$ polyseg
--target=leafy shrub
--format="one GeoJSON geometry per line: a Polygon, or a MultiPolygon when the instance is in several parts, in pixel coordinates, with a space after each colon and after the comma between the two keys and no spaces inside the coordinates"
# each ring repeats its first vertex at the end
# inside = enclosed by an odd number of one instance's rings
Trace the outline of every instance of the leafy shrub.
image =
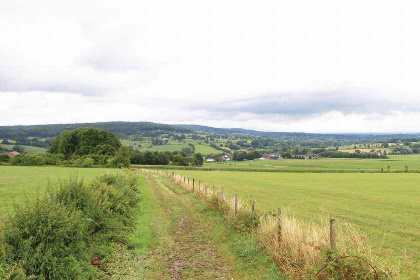
{"type": "Polygon", "coordinates": [[[14,165],[23,166],[32,166],[51,165],[56,165],[65,158],[61,155],[41,154],[20,154],[10,159],[10,164],[14,165]]]}
{"type": "Polygon", "coordinates": [[[0,262],[0,279],[9,280],[24,280],[35,279],[35,276],[27,276],[22,266],[24,262],[21,262],[13,265],[3,264],[3,266],[0,262]]]}
{"type": "Polygon", "coordinates": [[[10,158],[8,154],[0,154],[0,163],[2,163],[9,162],[10,158]]]}
{"type": "Polygon", "coordinates": [[[82,166],[85,167],[89,167],[93,165],[94,165],[95,162],[92,158],[88,157],[84,159],[83,162],[82,166]]]}
{"type": "Polygon", "coordinates": [[[17,207],[14,215],[10,217],[4,225],[0,222],[0,279],[33,279],[24,277],[21,275],[33,275],[37,279],[89,279],[96,273],[96,269],[88,261],[93,254],[102,257],[110,251],[110,241],[120,240],[134,221],[133,217],[139,200],[136,183],[138,178],[127,175],[106,175],[99,177],[90,185],[86,185],[74,175],[67,180],[61,181],[58,188],[49,188],[45,194],[37,197],[36,201],[32,204],[27,203],[21,207],[17,207]]]}
{"type": "Polygon", "coordinates": [[[33,206],[27,203],[21,207],[16,207],[15,214],[6,222],[4,236],[4,241],[6,248],[6,254],[5,258],[7,262],[12,264],[22,262],[22,267],[25,271],[27,275],[36,274],[37,278],[52,279],[85,279],[91,275],[93,271],[88,262],[89,257],[87,251],[89,238],[88,231],[90,221],[83,216],[81,212],[70,208],[55,201],[51,195],[44,195],[37,198],[33,206]]]}
{"type": "Polygon", "coordinates": [[[317,279],[388,279],[387,275],[381,270],[379,270],[372,265],[368,259],[359,256],[343,255],[339,254],[338,250],[333,250],[329,249],[322,252],[322,257],[324,264],[323,266],[315,268],[315,275],[317,279]]]}

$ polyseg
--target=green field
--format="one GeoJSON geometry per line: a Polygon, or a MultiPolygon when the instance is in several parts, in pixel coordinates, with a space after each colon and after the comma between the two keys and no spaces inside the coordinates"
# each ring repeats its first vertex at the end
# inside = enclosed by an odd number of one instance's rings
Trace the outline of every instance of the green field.
{"type": "MultiPolygon", "coordinates": [[[[48,150],[45,148],[32,146],[24,145],[18,145],[24,148],[25,153],[44,153],[48,150]]],[[[0,144],[0,148],[1,147],[5,148],[9,150],[13,150],[13,147],[16,145],[14,144],[0,144]]]]}
{"type": "Polygon", "coordinates": [[[8,166],[0,166],[0,215],[5,214],[13,209],[13,203],[22,203],[26,198],[30,200],[34,198],[37,192],[40,193],[45,189],[48,183],[56,183],[60,179],[67,179],[72,174],[77,174],[80,178],[84,178],[85,181],[89,181],[99,175],[109,172],[117,172],[117,169],[87,168],[50,167],[30,167],[8,166]]]}
{"type": "Polygon", "coordinates": [[[319,220],[320,215],[326,219],[330,217],[353,223],[365,234],[374,248],[374,253],[380,255],[384,261],[391,265],[396,264],[404,269],[403,275],[418,276],[420,271],[416,264],[420,263],[420,226],[419,222],[420,200],[420,174],[394,174],[326,173],[302,173],[245,172],[209,171],[177,171],[179,173],[217,188],[223,186],[228,194],[232,195],[237,192],[244,201],[256,200],[259,209],[270,210],[280,207],[287,213],[306,220],[319,220]]]}
{"type": "Polygon", "coordinates": [[[396,156],[389,156],[389,159],[328,159],[328,158],[312,160],[300,160],[296,159],[276,160],[263,160],[241,161],[234,161],[215,163],[205,163],[203,167],[217,169],[226,169],[239,170],[237,169],[250,170],[267,169],[268,171],[299,172],[364,172],[381,171],[381,167],[387,172],[387,166],[391,167],[390,171],[403,171],[406,165],[408,165],[410,171],[420,171],[420,155],[406,155],[396,156]]]}

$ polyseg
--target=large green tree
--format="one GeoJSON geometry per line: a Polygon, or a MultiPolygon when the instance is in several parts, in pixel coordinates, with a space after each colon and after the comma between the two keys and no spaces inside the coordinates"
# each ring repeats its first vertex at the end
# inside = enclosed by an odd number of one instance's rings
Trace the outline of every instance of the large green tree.
{"type": "Polygon", "coordinates": [[[63,133],[53,140],[49,152],[55,154],[63,154],[67,156],[70,156],[74,154],[78,155],[101,154],[114,155],[117,150],[121,147],[121,142],[113,133],[95,128],[80,128],[70,131],[64,131],[63,133]]]}

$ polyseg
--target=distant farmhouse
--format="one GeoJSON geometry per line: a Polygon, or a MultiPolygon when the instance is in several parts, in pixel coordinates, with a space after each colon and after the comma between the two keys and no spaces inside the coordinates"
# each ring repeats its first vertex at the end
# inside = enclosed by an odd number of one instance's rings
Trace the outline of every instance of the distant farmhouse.
{"type": "Polygon", "coordinates": [[[12,152],[8,152],[9,157],[12,158],[20,154],[19,152],[15,151],[10,151],[12,152]]]}
{"type": "Polygon", "coordinates": [[[277,160],[281,158],[281,154],[277,153],[272,153],[270,154],[266,153],[264,154],[263,154],[261,158],[258,159],[263,160],[277,160]]]}
{"type": "Polygon", "coordinates": [[[231,159],[231,157],[227,155],[223,155],[223,156],[215,158],[209,157],[210,158],[206,158],[206,162],[210,162],[223,161],[230,161],[231,159]]]}
{"type": "Polygon", "coordinates": [[[312,159],[318,159],[319,157],[319,155],[317,154],[301,154],[297,155],[294,155],[294,158],[299,159],[309,160],[312,159]]]}

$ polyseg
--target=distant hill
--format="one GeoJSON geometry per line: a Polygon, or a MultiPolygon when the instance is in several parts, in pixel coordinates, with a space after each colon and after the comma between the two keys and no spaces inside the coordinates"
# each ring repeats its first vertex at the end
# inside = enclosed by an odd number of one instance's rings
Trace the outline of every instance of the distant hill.
{"type": "Polygon", "coordinates": [[[49,138],[56,137],[65,130],[73,130],[82,127],[92,127],[109,131],[121,138],[138,135],[142,136],[151,137],[157,136],[168,133],[196,133],[229,135],[236,134],[244,134],[252,137],[264,137],[281,139],[296,140],[314,139],[331,140],[353,139],[362,140],[383,139],[395,137],[418,137],[420,134],[324,134],[297,132],[267,132],[237,128],[218,128],[207,126],[188,124],[183,124],[173,125],[149,122],[99,122],[97,123],[54,124],[43,125],[13,126],[0,126],[0,139],[22,139],[30,137],[49,138]]]}
{"type": "Polygon", "coordinates": [[[174,125],[163,124],[148,122],[100,122],[98,123],[86,123],[64,124],[33,125],[25,126],[0,126],[0,138],[9,138],[13,139],[31,137],[40,137],[42,138],[55,137],[62,133],[65,130],[73,130],[82,127],[92,127],[109,131],[115,134],[120,138],[146,132],[163,133],[187,133],[192,132],[190,129],[174,125]]]}

